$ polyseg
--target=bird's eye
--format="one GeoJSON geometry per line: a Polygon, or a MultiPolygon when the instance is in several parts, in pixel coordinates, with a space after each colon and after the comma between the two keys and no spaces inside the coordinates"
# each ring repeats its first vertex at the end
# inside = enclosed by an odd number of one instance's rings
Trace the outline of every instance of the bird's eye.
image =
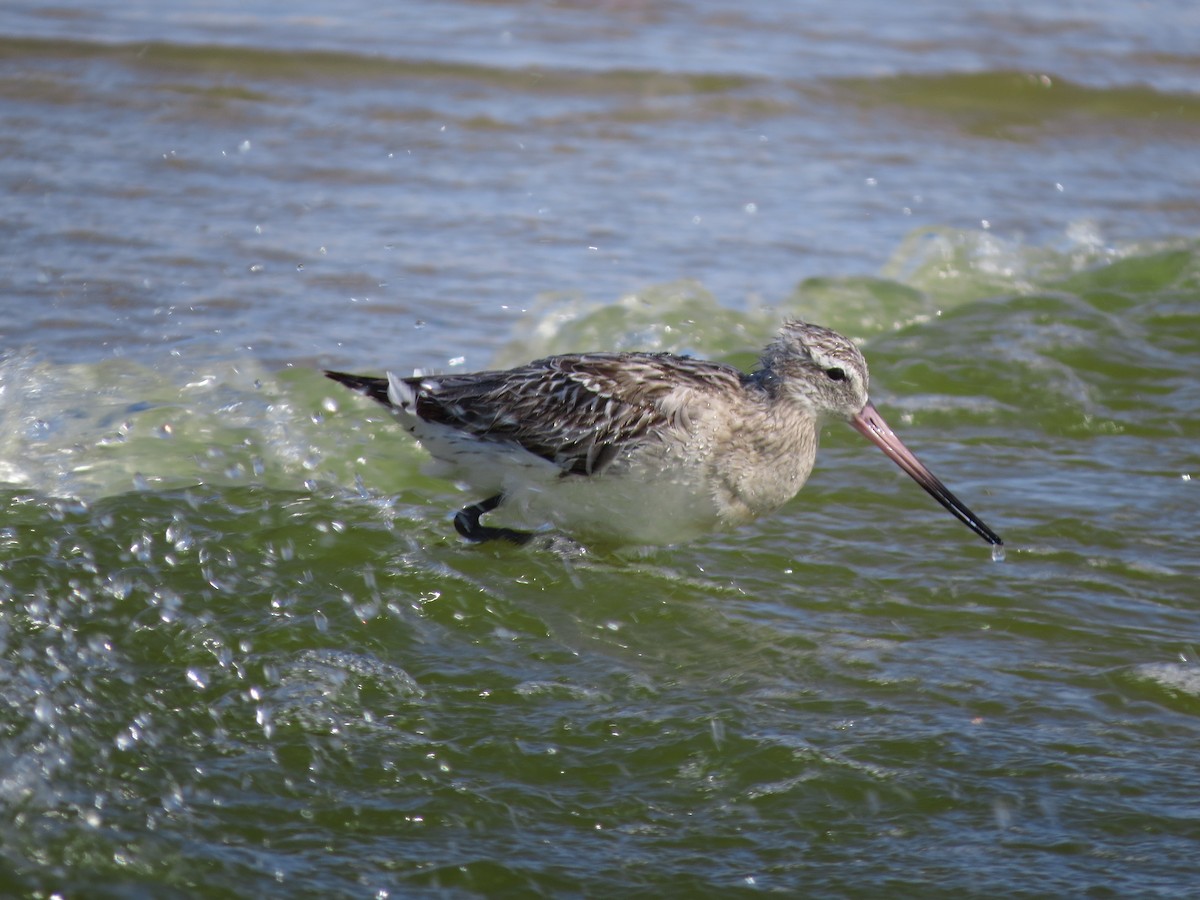
{"type": "Polygon", "coordinates": [[[834,367],[827,369],[825,373],[830,380],[837,381],[842,381],[846,379],[846,374],[845,370],[839,367],[834,367]]]}

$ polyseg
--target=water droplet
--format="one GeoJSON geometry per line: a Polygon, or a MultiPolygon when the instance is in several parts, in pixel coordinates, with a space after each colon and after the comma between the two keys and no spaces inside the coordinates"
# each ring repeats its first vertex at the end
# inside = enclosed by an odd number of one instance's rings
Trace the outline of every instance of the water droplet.
{"type": "Polygon", "coordinates": [[[36,699],[34,712],[36,720],[44,724],[52,724],[55,718],[56,711],[53,703],[46,694],[40,693],[36,699]]]}
{"type": "Polygon", "coordinates": [[[725,724],[721,721],[715,718],[710,720],[710,724],[711,734],[714,745],[717,749],[721,748],[725,740],[726,732],[725,724]]]}
{"type": "Polygon", "coordinates": [[[1003,562],[1006,557],[1005,547],[1001,544],[993,544],[991,550],[991,557],[994,562],[1003,562]]]}
{"type": "Polygon", "coordinates": [[[996,827],[1000,829],[1007,829],[1012,825],[1013,819],[1013,809],[1005,800],[998,798],[993,801],[993,814],[996,827]]]}
{"type": "Polygon", "coordinates": [[[256,710],[255,716],[257,724],[267,730],[271,728],[271,721],[272,717],[270,708],[266,706],[259,706],[256,710]]]}

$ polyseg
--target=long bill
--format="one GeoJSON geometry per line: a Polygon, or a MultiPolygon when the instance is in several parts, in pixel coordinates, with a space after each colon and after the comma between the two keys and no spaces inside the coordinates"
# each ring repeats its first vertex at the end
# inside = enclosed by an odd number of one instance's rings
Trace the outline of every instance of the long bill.
{"type": "Polygon", "coordinates": [[[984,540],[993,545],[1003,546],[1003,540],[953,494],[902,442],[885,422],[872,403],[868,402],[859,413],[851,417],[850,421],[866,438],[876,445],[894,462],[943,506],[984,540]]]}

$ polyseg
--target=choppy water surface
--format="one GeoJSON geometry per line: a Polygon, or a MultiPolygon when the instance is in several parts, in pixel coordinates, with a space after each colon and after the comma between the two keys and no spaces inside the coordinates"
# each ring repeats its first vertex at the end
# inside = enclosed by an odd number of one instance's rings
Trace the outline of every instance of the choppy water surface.
{"type": "Polygon", "coordinates": [[[1196,533],[1200,533],[1200,183],[1197,14],[1188,4],[987,10],[948,4],[730,8],[697,0],[672,4],[456,3],[427,8],[232,4],[10,4],[0,16],[0,742],[0,892],[38,896],[723,896],[764,891],[811,896],[1190,896],[1198,877],[1200,688],[1196,533]],[[786,315],[829,324],[864,341],[876,403],[912,448],[1009,543],[1004,564],[847,427],[830,424],[811,484],[782,513],[729,536],[632,557],[463,546],[448,519],[470,497],[420,473],[422,457],[379,409],[321,378],[315,367],[467,369],[582,348],[673,349],[747,364],[786,315]]]}

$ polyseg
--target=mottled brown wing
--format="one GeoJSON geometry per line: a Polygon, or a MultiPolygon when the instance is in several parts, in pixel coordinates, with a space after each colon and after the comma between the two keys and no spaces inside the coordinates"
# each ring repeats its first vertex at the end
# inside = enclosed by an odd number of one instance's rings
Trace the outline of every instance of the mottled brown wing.
{"type": "Polygon", "coordinates": [[[736,369],[716,363],[665,354],[597,353],[549,357],[512,370],[408,379],[417,394],[417,413],[422,419],[455,427],[487,441],[510,442],[561,467],[568,474],[590,475],[602,472],[624,448],[632,447],[668,427],[688,428],[692,403],[711,392],[739,389],[745,376],[736,369]]]}

